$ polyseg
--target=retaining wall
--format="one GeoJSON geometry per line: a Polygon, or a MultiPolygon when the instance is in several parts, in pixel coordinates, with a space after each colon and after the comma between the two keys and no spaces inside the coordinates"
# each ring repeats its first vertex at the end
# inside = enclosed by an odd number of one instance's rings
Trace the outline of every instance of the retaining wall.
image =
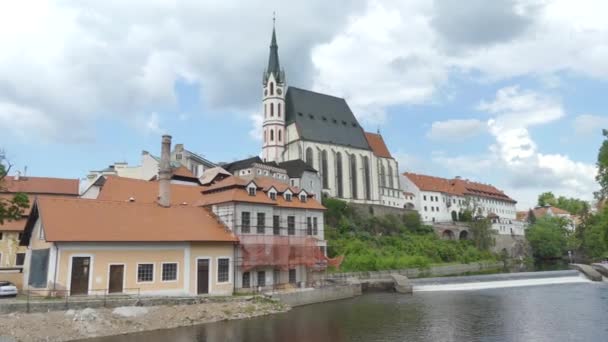
{"type": "Polygon", "coordinates": [[[339,285],[323,287],[322,288],[306,289],[292,292],[272,294],[272,298],[280,301],[283,303],[293,307],[342,299],[352,298],[361,294],[361,284],[345,284],[343,285],[339,285]]]}
{"type": "Polygon", "coordinates": [[[327,275],[327,279],[337,279],[357,278],[361,280],[370,279],[389,279],[391,274],[397,274],[407,276],[408,278],[429,277],[435,277],[451,275],[456,275],[494,269],[499,269],[504,266],[502,262],[492,263],[473,262],[475,263],[463,264],[453,264],[449,265],[433,266],[427,269],[412,269],[390,270],[380,271],[358,272],[336,273],[327,275]]]}

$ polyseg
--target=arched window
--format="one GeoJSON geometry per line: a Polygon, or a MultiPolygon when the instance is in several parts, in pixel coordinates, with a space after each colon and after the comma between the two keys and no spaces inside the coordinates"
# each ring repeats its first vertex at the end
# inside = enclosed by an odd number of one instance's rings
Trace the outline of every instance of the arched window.
{"type": "Polygon", "coordinates": [[[272,103],[270,103],[270,116],[273,117],[274,115],[274,104],[272,103]]]}
{"type": "Polygon", "coordinates": [[[351,198],[356,199],[358,194],[357,193],[357,164],[356,157],[354,154],[350,155],[350,170],[351,192],[351,198]]]}
{"type": "Polygon", "coordinates": [[[279,128],[278,133],[278,141],[281,142],[282,140],[281,130],[279,128]]]}
{"type": "Polygon", "coordinates": [[[367,156],[363,156],[365,157],[362,157],[363,162],[363,166],[365,191],[365,199],[367,200],[371,200],[371,189],[370,174],[370,170],[369,159],[367,156]]]}
{"type": "Polygon", "coordinates": [[[308,147],[306,150],[306,158],[305,162],[310,166],[314,168],[313,153],[313,152],[312,148],[308,147]]]}
{"type": "Polygon", "coordinates": [[[343,198],[343,171],[342,160],[342,156],[340,152],[338,152],[335,157],[336,163],[336,184],[337,196],[341,198],[343,198]]]}
{"type": "Polygon", "coordinates": [[[384,165],[381,160],[380,163],[380,172],[379,176],[380,184],[381,187],[385,187],[386,185],[386,170],[384,165]]]}
{"type": "Polygon", "coordinates": [[[280,117],[281,117],[281,110],[282,108],[281,103],[278,103],[278,107],[277,116],[280,117]]]}
{"type": "Polygon", "coordinates": [[[274,95],[274,83],[272,82],[270,82],[270,95],[274,95]]]}
{"type": "Polygon", "coordinates": [[[323,189],[327,189],[329,188],[328,181],[328,162],[327,158],[328,158],[326,149],[325,151],[324,149],[321,154],[321,166],[323,189]]]}
{"type": "Polygon", "coordinates": [[[389,187],[392,188],[390,189],[394,188],[393,171],[389,161],[388,168],[389,187]]]}
{"type": "Polygon", "coordinates": [[[303,160],[302,146],[300,145],[298,145],[298,159],[303,160]]]}
{"type": "Polygon", "coordinates": [[[270,131],[270,140],[271,142],[274,141],[274,131],[272,128],[270,131]]]}
{"type": "Polygon", "coordinates": [[[264,130],[263,135],[264,143],[268,142],[267,141],[267,135],[266,130],[264,130]]]}

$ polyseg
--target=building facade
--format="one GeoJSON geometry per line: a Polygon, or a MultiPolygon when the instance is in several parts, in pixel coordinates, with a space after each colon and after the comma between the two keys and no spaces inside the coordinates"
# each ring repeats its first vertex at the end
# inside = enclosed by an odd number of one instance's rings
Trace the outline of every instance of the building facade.
{"type": "Polygon", "coordinates": [[[295,160],[302,160],[320,173],[322,191],[325,195],[359,203],[383,205],[402,208],[405,204],[405,199],[401,190],[397,162],[390,154],[380,134],[366,133],[360,125],[344,99],[293,87],[287,87],[285,73],[280,67],[276,34],[273,28],[268,65],[264,73],[262,86],[263,98],[262,157],[263,161],[280,163],[295,160]]]}

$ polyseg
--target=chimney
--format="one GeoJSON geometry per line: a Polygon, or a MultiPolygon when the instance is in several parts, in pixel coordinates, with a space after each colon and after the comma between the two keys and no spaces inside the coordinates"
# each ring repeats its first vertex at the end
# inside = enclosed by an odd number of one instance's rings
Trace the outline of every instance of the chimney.
{"type": "Polygon", "coordinates": [[[21,173],[20,171],[16,171],[14,178],[15,181],[19,181],[20,179],[21,173]]]}
{"type": "Polygon", "coordinates": [[[163,135],[162,138],[161,151],[161,155],[159,171],[159,191],[158,204],[163,207],[170,207],[171,202],[170,193],[170,181],[172,172],[170,162],[171,140],[172,139],[170,135],[163,135]]]}

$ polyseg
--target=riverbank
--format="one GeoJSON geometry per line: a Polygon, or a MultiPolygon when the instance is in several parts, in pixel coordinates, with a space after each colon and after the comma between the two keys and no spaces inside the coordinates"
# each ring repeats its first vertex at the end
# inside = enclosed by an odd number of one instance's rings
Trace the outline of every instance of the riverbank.
{"type": "Polygon", "coordinates": [[[16,313],[0,315],[0,341],[67,341],[95,337],[107,336],[162,329],[167,329],[220,321],[241,319],[274,314],[288,311],[289,307],[273,301],[257,297],[223,302],[216,302],[210,301],[202,304],[141,307],[122,307],[111,309],[105,308],[61,311],[42,313],[16,313]]]}

